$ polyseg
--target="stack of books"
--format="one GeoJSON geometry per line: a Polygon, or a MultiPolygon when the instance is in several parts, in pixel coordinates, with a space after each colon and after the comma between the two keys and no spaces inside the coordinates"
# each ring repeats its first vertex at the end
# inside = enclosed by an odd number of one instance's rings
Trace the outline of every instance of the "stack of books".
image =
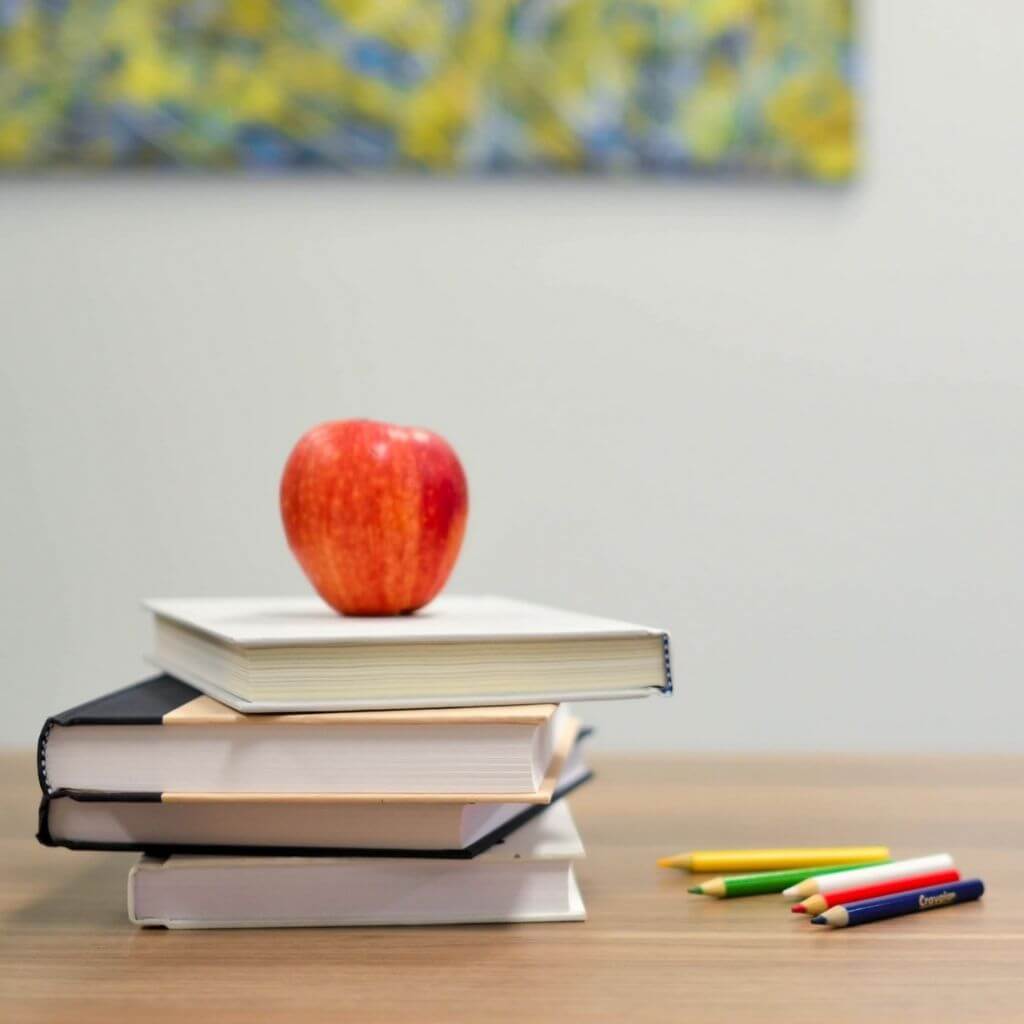
{"type": "Polygon", "coordinates": [[[45,723],[39,740],[40,842],[50,846],[142,852],[128,879],[128,914],[135,923],[180,928],[580,920],[586,914],[572,865],[585,851],[564,797],[591,778],[580,744],[587,732],[565,701],[633,697],[672,691],[668,639],[664,631],[497,598],[446,597],[411,616],[371,619],[340,617],[315,598],[153,600],[154,644],[151,659],[164,673],[54,716],[45,723]]]}

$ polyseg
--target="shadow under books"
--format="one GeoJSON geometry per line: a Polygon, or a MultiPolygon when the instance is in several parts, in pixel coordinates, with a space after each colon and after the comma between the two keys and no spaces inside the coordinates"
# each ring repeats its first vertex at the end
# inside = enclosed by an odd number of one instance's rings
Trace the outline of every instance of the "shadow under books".
{"type": "Polygon", "coordinates": [[[62,875],[59,881],[43,894],[24,903],[6,917],[4,925],[27,925],[49,927],[63,930],[82,925],[123,930],[131,927],[126,918],[125,876],[134,858],[133,854],[111,853],[106,855],[94,854],[89,865],[85,869],[62,875]]]}
{"type": "MultiPolygon", "coordinates": [[[[125,876],[136,855],[130,853],[90,854],[91,862],[86,868],[66,874],[45,893],[28,901],[0,919],[1,929],[27,928],[60,931],[120,932],[128,941],[131,953],[143,955],[173,942],[178,949],[183,944],[199,954],[215,945],[222,965],[229,968],[236,964],[249,965],[254,948],[273,947],[278,955],[293,949],[305,964],[312,949],[325,956],[324,967],[338,968],[337,956],[349,968],[380,965],[382,945],[393,952],[397,938],[408,936],[410,952],[437,967],[480,965],[496,960],[506,961],[521,942],[528,948],[535,948],[537,926],[526,923],[488,923],[402,928],[374,926],[338,928],[331,927],[180,931],[161,928],[138,928],[127,920],[125,901],[125,876]],[[282,945],[281,938],[286,936],[291,940],[282,945]]],[[[572,940],[579,935],[572,922],[545,937],[572,940]]]]}

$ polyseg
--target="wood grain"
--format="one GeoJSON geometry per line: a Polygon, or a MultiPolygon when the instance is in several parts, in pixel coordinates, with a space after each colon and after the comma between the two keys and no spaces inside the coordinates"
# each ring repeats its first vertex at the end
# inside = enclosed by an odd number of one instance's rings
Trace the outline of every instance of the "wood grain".
{"type": "Polygon", "coordinates": [[[0,1020],[16,1022],[246,1022],[546,1021],[701,1022],[1018,1021],[1024,1014],[1024,759],[597,759],[598,779],[571,799],[589,853],[578,872],[589,914],[587,923],[449,928],[214,932],[137,931],[125,918],[125,882],[132,855],[45,850],[34,843],[36,782],[29,755],[0,758],[0,1020]],[[897,857],[950,849],[964,872],[983,876],[989,889],[981,902],[839,933],[811,928],[773,896],[721,902],[685,894],[691,876],[654,867],[656,856],[695,847],[849,844],[887,842],[897,857]]]}

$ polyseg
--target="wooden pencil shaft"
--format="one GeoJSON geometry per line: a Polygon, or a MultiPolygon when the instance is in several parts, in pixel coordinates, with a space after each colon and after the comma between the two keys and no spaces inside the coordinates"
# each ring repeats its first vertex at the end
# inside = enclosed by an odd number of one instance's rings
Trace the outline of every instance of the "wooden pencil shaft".
{"type": "Polygon", "coordinates": [[[787,848],[732,850],[698,850],[663,858],[658,862],[661,866],[684,868],[696,873],[711,872],[756,872],[837,865],[851,863],[866,863],[886,860],[889,856],[889,848],[882,846],[863,846],[859,847],[814,848],[787,848]]]}
{"type": "Polygon", "coordinates": [[[830,925],[834,927],[849,927],[942,908],[979,899],[985,893],[982,880],[974,878],[925,887],[837,906],[812,919],[813,923],[830,925]]]}
{"type": "Polygon", "coordinates": [[[804,912],[814,915],[819,914],[831,907],[889,895],[897,893],[960,880],[960,874],[954,868],[942,871],[920,874],[878,883],[847,888],[824,894],[819,894],[807,898],[802,905],[804,912]]]}
{"type": "Polygon", "coordinates": [[[936,871],[954,868],[953,857],[948,852],[924,857],[867,866],[838,876],[830,874],[813,877],[787,889],[782,894],[788,898],[798,900],[816,894],[824,894],[843,888],[871,884],[936,871]]]}
{"type": "Polygon", "coordinates": [[[702,886],[706,894],[732,898],[777,893],[808,878],[823,874],[839,873],[857,869],[863,866],[862,861],[842,864],[792,869],[788,870],[748,874],[713,880],[702,886]],[[714,883],[714,891],[709,891],[709,887],[714,883]]]}

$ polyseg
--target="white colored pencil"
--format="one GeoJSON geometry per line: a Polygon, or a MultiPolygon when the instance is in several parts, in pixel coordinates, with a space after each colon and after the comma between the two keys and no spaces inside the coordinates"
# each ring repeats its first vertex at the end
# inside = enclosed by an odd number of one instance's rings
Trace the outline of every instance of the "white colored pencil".
{"type": "Polygon", "coordinates": [[[923,857],[868,866],[831,874],[814,876],[784,890],[782,895],[789,900],[798,900],[809,896],[927,873],[954,867],[953,858],[948,852],[923,857]]]}

